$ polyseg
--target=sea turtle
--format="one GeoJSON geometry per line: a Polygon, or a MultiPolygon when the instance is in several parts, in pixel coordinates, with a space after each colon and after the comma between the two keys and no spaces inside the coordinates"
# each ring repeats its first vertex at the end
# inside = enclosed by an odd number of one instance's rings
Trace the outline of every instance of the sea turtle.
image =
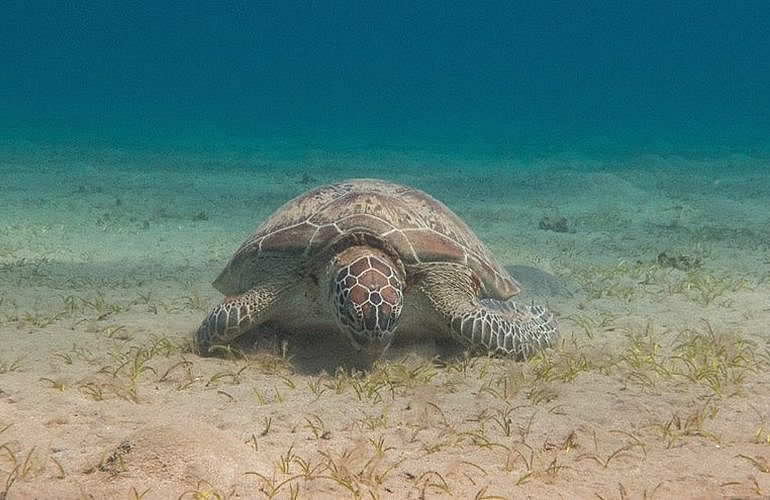
{"type": "Polygon", "coordinates": [[[213,284],[226,298],[210,312],[195,333],[196,350],[203,355],[211,354],[213,345],[225,345],[257,326],[287,332],[302,330],[342,330],[356,349],[377,357],[389,346],[397,329],[400,335],[448,334],[473,350],[525,359],[554,342],[558,335],[556,319],[542,306],[517,304],[509,299],[521,290],[517,282],[496,261],[488,249],[456,214],[442,203],[420,190],[376,179],[355,179],[315,188],[286,203],[266,221],[239,248],[213,284]]]}

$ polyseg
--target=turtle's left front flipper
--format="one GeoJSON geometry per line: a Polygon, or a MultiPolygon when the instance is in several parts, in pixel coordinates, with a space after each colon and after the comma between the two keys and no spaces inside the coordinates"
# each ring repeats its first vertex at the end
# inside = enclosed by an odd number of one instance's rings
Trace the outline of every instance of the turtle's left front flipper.
{"type": "Polygon", "coordinates": [[[459,341],[473,349],[484,350],[491,354],[510,356],[519,360],[526,360],[539,351],[554,344],[558,337],[558,324],[552,313],[542,306],[524,306],[510,300],[502,301],[478,298],[478,287],[469,271],[454,267],[450,273],[438,266],[423,275],[418,285],[448,327],[450,334],[459,341]]]}

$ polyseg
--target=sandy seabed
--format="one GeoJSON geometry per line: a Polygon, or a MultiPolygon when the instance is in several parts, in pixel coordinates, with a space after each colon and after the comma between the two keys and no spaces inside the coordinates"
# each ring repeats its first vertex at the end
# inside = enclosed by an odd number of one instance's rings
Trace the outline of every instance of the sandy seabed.
{"type": "Polygon", "coordinates": [[[514,159],[459,158],[432,153],[380,151],[214,154],[156,153],[29,146],[0,153],[0,499],[31,498],[589,498],[704,498],[770,496],[770,162],[737,155],[703,159],[649,155],[609,161],[566,155],[523,163],[514,159]],[[364,372],[350,368],[350,353],[337,336],[305,333],[291,340],[284,353],[273,339],[256,339],[227,355],[203,359],[190,352],[191,333],[220,296],[210,284],[236,247],[280,204],[311,186],[351,177],[379,177],[425,189],[461,215],[504,263],[520,271],[530,299],[547,302],[561,320],[560,345],[526,362],[441,354],[441,341],[396,345],[383,360],[364,372]],[[567,233],[539,227],[544,218],[566,220],[567,233]]]}

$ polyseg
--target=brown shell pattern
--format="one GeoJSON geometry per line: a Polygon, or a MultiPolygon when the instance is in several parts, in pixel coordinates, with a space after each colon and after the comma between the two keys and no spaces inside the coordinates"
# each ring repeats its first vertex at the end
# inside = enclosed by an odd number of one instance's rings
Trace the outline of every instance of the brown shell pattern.
{"type": "Polygon", "coordinates": [[[497,262],[489,250],[460,218],[442,203],[422,191],[393,183],[371,179],[355,179],[313,189],[286,203],[261,225],[251,237],[238,249],[227,267],[228,273],[237,273],[241,262],[254,259],[265,253],[297,253],[297,258],[307,258],[326,246],[337,237],[349,231],[364,229],[386,240],[396,249],[407,266],[427,262],[454,262],[467,264],[481,280],[481,295],[505,300],[519,292],[520,286],[497,262]]]}

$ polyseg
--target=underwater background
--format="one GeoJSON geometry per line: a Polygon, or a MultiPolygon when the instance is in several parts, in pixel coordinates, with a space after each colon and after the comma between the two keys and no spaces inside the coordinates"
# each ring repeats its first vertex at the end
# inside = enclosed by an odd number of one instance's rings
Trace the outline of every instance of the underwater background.
{"type": "MultiPolygon", "coordinates": [[[[767,1],[360,2],[344,1],[48,1],[0,0],[0,500],[111,498],[313,498],[766,498],[770,491],[770,5],[767,1]],[[363,366],[340,329],[263,323],[209,357],[200,356],[192,342],[197,328],[224,296],[212,284],[239,246],[285,202],[315,187],[355,177],[376,177],[424,190],[458,214],[524,290],[511,301],[545,306],[558,319],[559,340],[524,362],[465,351],[458,341],[420,329],[424,304],[403,308],[419,326],[399,336],[382,358],[363,366]]],[[[328,282],[301,281],[307,296],[321,296],[328,282]]],[[[292,302],[299,318],[324,313],[324,303],[312,310],[292,302]]]]}
{"type": "Polygon", "coordinates": [[[203,149],[262,142],[267,138],[340,148],[378,146],[531,154],[574,152],[602,153],[767,151],[770,126],[770,45],[767,32],[770,15],[768,2],[640,2],[499,2],[351,2],[210,2],[136,1],[68,2],[11,0],[3,3],[0,21],[0,129],[5,140],[16,138],[161,147],[165,145],[203,149]]]}

